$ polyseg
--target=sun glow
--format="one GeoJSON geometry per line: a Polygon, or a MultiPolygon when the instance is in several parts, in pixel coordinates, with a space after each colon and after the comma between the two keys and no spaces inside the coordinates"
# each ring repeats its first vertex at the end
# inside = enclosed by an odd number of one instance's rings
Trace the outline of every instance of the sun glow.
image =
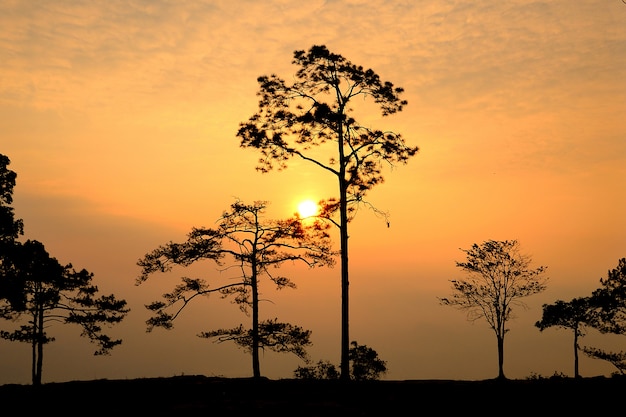
{"type": "Polygon", "coordinates": [[[318,207],[317,203],[312,200],[304,200],[298,204],[298,213],[301,218],[305,218],[317,215],[318,213],[318,207]]]}

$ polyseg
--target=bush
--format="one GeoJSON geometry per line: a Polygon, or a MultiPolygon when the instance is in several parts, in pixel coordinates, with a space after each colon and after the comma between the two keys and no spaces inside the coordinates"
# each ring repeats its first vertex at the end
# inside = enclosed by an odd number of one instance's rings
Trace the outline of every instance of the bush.
{"type": "MultiPolygon", "coordinates": [[[[353,340],[349,353],[349,357],[351,368],[351,375],[350,376],[352,380],[378,380],[381,376],[387,372],[386,362],[380,359],[376,351],[365,345],[359,345],[353,340]]],[[[299,366],[294,372],[294,377],[298,379],[338,379],[340,374],[335,365],[327,361],[319,360],[316,365],[301,367],[299,366]]]]}

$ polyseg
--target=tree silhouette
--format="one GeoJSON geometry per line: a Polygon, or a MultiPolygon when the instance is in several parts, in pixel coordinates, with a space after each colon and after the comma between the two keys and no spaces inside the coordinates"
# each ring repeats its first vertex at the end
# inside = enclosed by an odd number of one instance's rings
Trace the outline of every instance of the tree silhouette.
{"type": "Polygon", "coordinates": [[[13,243],[19,236],[23,235],[23,220],[14,218],[14,210],[11,206],[13,199],[13,190],[16,184],[17,174],[8,168],[10,164],[10,159],[6,156],[0,153],[0,243],[6,242],[13,243]]]}
{"type": "Polygon", "coordinates": [[[15,245],[10,255],[15,269],[15,276],[20,283],[23,297],[18,308],[13,308],[10,313],[13,322],[19,323],[24,317],[27,324],[22,324],[18,330],[0,332],[0,337],[7,340],[29,343],[32,348],[32,385],[40,385],[42,380],[43,356],[43,346],[55,340],[49,336],[47,330],[53,323],[74,324],[82,326],[82,334],[98,345],[95,355],[109,354],[112,348],[122,343],[122,340],[114,340],[103,333],[102,324],[109,325],[119,323],[129,311],[126,307],[126,301],[117,299],[112,295],[96,297],[98,289],[92,282],[93,274],[84,269],[76,272],[70,264],[63,266],[46,252],[43,244],[37,241],[29,240],[22,244],[15,245]]]}
{"type": "Polygon", "coordinates": [[[15,274],[16,270],[11,255],[19,243],[17,240],[23,233],[23,221],[20,219],[15,219],[13,206],[11,207],[13,200],[13,190],[16,184],[17,174],[8,168],[10,164],[10,160],[7,156],[0,154],[0,317],[9,318],[13,310],[23,305],[23,296],[21,292],[20,285],[15,274]]]}
{"type": "MultiPolygon", "coordinates": [[[[606,333],[622,335],[626,333],[626,258],[622,258],[618,260],[616,268],[609,270],[606,279],[600,278],[601,287],[593,292],[591,298],[595,310],[594,321],[591,325],[602,333],[606,333]]],[[[618,370],[622,374],[626,373],[626,351],[614,352],[608,352],[598,348],[592,347],[583,347],[583,352],[590,357],[607,361],[614,365],[618,370]]]]}
{"type": "Polygon", "coordinates": [[[193,228],[185,243],[169,243],[159,247],[137,262],[142,269],[136,285],[142,284],[152,273],[171,271],[174,265],[186,267],[202,260],[212,260],[223,270],[238,269],[241,275],[223,284],[211,287],[204,279],[183,277],[180,285],[176,286],[172,292],[163,295],[164,301],[157,301],[145,306],[156,314],[147,321],[149,332],[156,326],[171,330],[174,321],[188,304],[197,297],[217,294],[222,298],[232,297],[246,315],[252,310],[251,330],[245,330],[242,325],[232,329],[222,329],[199,333],[200,337],[215,338],[219,341],[231,340],[252,354],[253,377],[260,377],[259,349],[266,348],[280,352],[291,352],[302,358],[306,358],[304,347],[310,344],[309,338],[310,332],[289,324],[271,320],[259,321],[259,286],[261,277],[266,276],[280,289],[288,287],[295,288],[295,284],[286,277],[274,274],[272,270],[289,261],[305,263],[308,267],[333,266],[334,260],[327,224],[317,221],[304,225],[298,216],[285,220],[263,220],[268,202],[258,201],[251,205],[236,201],[229,210],[223,213],[216,228],[193,228]]]}
{"type": "Polygon", "coordinates": [[[592,292],[592,298],[598,312],[597,321],[594,327],[603,333],[623,334],[626,333],[626,258],[622,258],[618,260],[618,265],[613,269],[608,271],[606,279],[600,278],[601,287],[592,292]]]}
{"type": "Polygon", "coordinates": [[[257,170],[266,173],[277,167],[278,171],[286,168],[288,160],[295,157],[311,163],[336,178],[338,182],[338,196],[320,201],[321,211],[320,216],[329,220],[339,228],[341,253],[342,328],[341,333],[341,378],[349,380],[349,303],[348,224],[353,218],[359,204],[366,203],[364,197],[371,188],[383,182],[382,170],[385,165],[403,164],[418,151],[418,147],[409,147],[399,134],[374,130],[359,124],[351,115],[353,99],[369,97],[380,106],[383,117],[401,111],[407,102],[399,98],[404,89],[395,87],[389,82],[383,82],[373,70],[354,65],[341,55],[331,53],[324,45],[314,45],[308,51],[300,50],[294,52],[293,64],[300,66],[291,85],[275,74],[259,76],[259,110],[246,123],[241,123],[237,135],[241,140],[241,148],[257,148],[261,154],[257,170]],[[339,211],[339,221],[332,219],[339,211]]]}
{"type": "Polygon", "coordinates": [[[0,155],[0,317],[22,326],[17,329],[0,331],[0,337],[7,340],[29,343],[32,348],[32,385],[40,385],[42,377],[44,345],[55,340],[48,335],[47,330],[53,323],[74,324],[82,326],[82,335],[87,337],[99,346],[96,355],[108,354],[113,347],[120,344],[122,340],[113,340],[103,333],[102,324],[110,325],[120,322],[129,311],[124,300],[118,300],[112,295],[97,297],[98,289],[92,282],[93,275],[84,269],[79,271],[74,270],[71,264],[63,266],[47,253],[42,243],[31,239],[22,244],[16,239],[23,234],[23,220],[15,220],[12,204],[12,195],[16,182],[16,173],[8,169],[11,160],[4,155],[0,155]]]}
{"type": "Polygon", "coordinates": [[[543,291],[546,287],[545,282],[541,277],[545,270],[543,266],[533,269],[529,269],[531,258],[521,254],[517,240],[503,241],[488,240],[479,245],[475,244],[468,250],[461,249],[467,256],[467,262],[456,262],[456,266],[462,269],[469,277],[465,280],[451,280],[454,292],[451,298],[439,298],[441,304],[455,307],[462,310],[466,310],[470,321],[484,318],[496,335],[498,352],[498,379],[505,379],[503,368],[504,358],[504,338],[509,329],[505,328],[507,323],[512,317],[512,310],[513,306],[527,307],[520,299],[543,291]]]}
{"type": "Polygon", "coordinates": [[[589,298],[580,297],[582,298],[575,298],[568,302],[558,300],[553,304],[544,304],[542,319],[534,324],[542,331],[554,326],[573,330],[574,374],[575,379],[580,377],[579,370],[579,338],[585,336],[585,327],[593,325],[595,316],[593,307],[589,298]]]}

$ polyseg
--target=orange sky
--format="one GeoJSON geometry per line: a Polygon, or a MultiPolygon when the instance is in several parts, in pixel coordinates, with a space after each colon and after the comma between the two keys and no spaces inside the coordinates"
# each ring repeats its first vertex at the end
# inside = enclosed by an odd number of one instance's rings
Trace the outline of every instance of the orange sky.
{"type": "MultiPolygon", "coordinates": [[[[375,349],[388,364],[388,379],[483,379],[497,376],[496,338],[485,322],[467,323],[464,313],[438,304],[437,297],[450,295],[450,279],[463,278],[454,262],[464,260],[460,249],[488,239],[517,239],[536,265],[548,266],[548,290],[527,300],[528,310],[518,309],[505,342],[505,374],[511,378],[573,372],[572,335],[566,330],[534,328],[543,304],[588,295],[626,253],[626,117],[626,5],[621,1],[417,1],[154,1],[34,2],[9,0],[0,5],[0,152],[12,159],[9,167],[18,174],[13,207],[25,225],[25,238],[40,240],[57,260],[91,271],[100,290],[128,300],[132,312],[110,334],[124,341],[109,357],[92,357],[93,346],[69,325],[50,330],[58,340],[45,348],[43,382],[101,378],[130,378],[189,374],[251,376],[250,357],[231,344],[215,344],[195,336],[198,332],[250,322],[235,306],[218,299],[202,302],[185,312],[173,330],[145,333],[146,305],[174,287],[180,275],[153,278],[136,288],[137,260],[160,244],[183,239],[192,226],[210,226],[235,199],[271,201],[268,217],[279,218],[293,214],[300,199],[336,197],[336,184],[319,170],[294,160],[286,171],[261,174],[254,170],[257,153],[239,148],[237,127],[257,110],[257,76],[275,73],[288,80],[297,69],[291,63],[293,51],[321,44],[403,88],[409,104],[402,113],[382,119],[366,102],[359,110],[361,123],[397,132],[421,151],[406,165],[385,173],[386,182],[368,194],[375,207],[391,212],[391,226],[364,209],[351,226],[350,338],[375,349]]],[[[263,294],[274,302],[263,305],[261,313],[312,329],[311,357],[340,364],[340,270],[336,269],[291,272],[299,289],[276,292],[267,284],[263,294]]],[[[0,383],[30,383],[29,346],[0,341],[0,383]]],[[[296,357],[267,353],[261,359],[261,373],[271,378],[290,377],[300,362],[296,357]]],[[[614,369],[608,363],[581,357],[581,375],[609,375],[614,369]]],[[[626,338],[590,335],[583,342],[616,350],[626,350],[626,338]]]]}

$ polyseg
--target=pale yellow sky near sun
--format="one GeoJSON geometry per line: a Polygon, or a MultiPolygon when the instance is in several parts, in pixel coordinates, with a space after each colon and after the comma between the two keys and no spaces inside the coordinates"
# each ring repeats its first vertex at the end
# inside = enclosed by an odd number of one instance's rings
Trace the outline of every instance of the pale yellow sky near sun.
{"type": "MultiPolygon", "coordinates": [[[[485,322],[467,323],[464,313],[438,304],[437,297],[450,294],[449,280],[462,277],[454,262],[463,260],[461,249],[488,239],[517,239],[536,264],[548,266],[548,290],[527,299],[528,309],[518,309],[506,338],[505,373],[512,378],[574,372],[569,331],[534,328],[543,304],[588,295],[626,253],[626,19],[626,4],[619,0],[541,1],[288,1],[69,1],[38,2],[13,0],[0,3],[0,152],[8,156],[18,177],[14,195],[15,215],[25,221],[25,238],[42,241],[52,257],[93,272],[100,290],[127,299],[132,310],[128,318],[110,332],[125,341],[110,357],[92,357],[93,347],[72,328],[54,328],[55,342],[47,346],[43,382],[101,378],[128,378],[190,374],[250,376],[250,357],[231,344],[214,344],[195,336],[198,332],[250,321],[225,300],[209,299],[186,311],[174,330],[145,333],[146,305],[174,287],[185,271],[135,287],[136,260],[163,242],[183,240],[192,226],[210,226],[235,199],[270,201],[269,218],[288,217],[302,200],[337,196],[334,179],[302,161],[293,160],[286,171],[261,174],[254,170],[257,153],[239,147],[236,130],[257,109],[257,76],[274,73],[290,81],[297,68],[291,64],[293,51],[321,44],[403,88],[409,104],[401,113],[382,119],[372,103],[354,102],[354,109],[362,124],[399,133],[421,151],[405,165],[385,171],[385,181],[367,196],[376,207],[390,213],[391,227],[364,208],[350,225],[351,339],[374,348],[389,365],[388,379],[483,379],[497,376],[496,338],[485,322]]],[[[338,269],[291,272],[299,289],[277,292],[266,282],[262,314],[296,323],[313,331],[311,357],[340,363],[340,286],[338,269]]],[[[0,383],[30,383],[29,346],[0,341],[0,383]]],[[[293,356],[265,353],[260,372],[271,378],[288,378],[301,362],[293,356]]],[[[611,374],[609,364],[581,357],[581,375],[611,374]]],[[[585,342],[626,351],[626,338],[589,335],[585,342]]]]}

